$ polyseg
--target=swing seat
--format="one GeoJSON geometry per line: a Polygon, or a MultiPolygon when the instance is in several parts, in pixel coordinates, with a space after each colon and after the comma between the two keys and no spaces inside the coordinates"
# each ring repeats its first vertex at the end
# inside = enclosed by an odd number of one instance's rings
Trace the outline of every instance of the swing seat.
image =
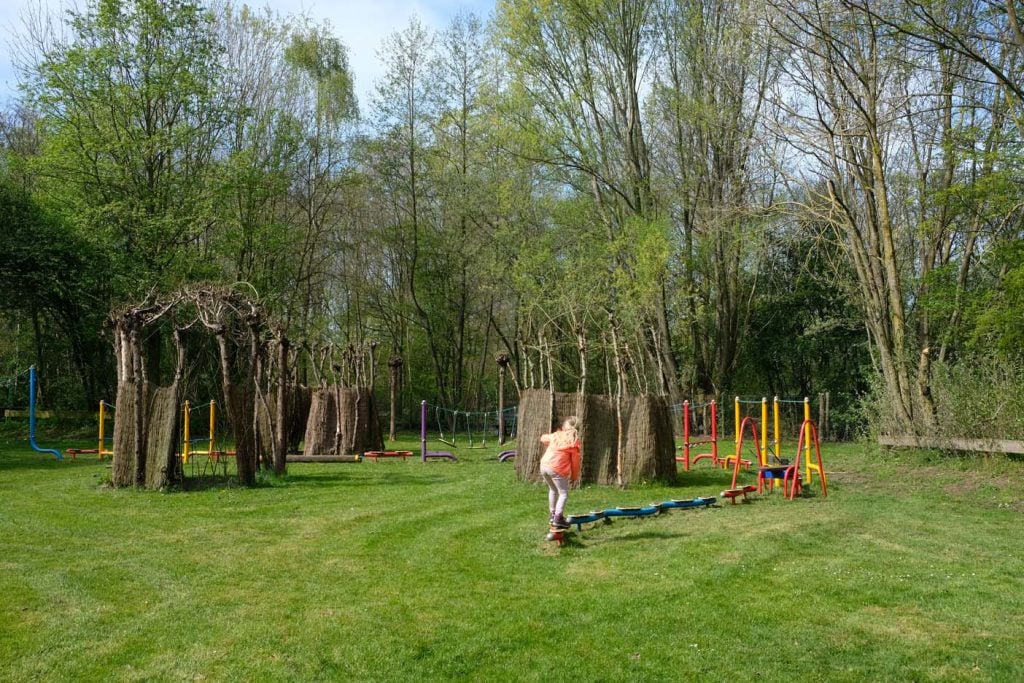
{"type": "Polygon", "coordinates": [[[422,455],[423,460],[426,461],[433,459],[442,460],[446,459],[457,462],[458,460],[456,456],[452,453],[447,451],[437,451],[427,450],[422,455]]]}
{"type": "Polygon", "coordinates": [[[795,469],[792,465],[785,465],[760,467],[758,471],[758,484],[757,489],[758,493],[762,493],[766,480],[770,491],[774,490],[774,485],[776,480],[782,480],[784,484],[784,491],[788,488],[788,481],[793,477],[795,469]]]}
{"type": "Polygon", "coordinates": [[[735,506],[738,497],[742,497],[745,501],[747,498],[747,494],[755,492],[759,489],[753,485],[747,485],[733,489],[728,489],[721,492],[721,497],[730,499],[735,506]]]}

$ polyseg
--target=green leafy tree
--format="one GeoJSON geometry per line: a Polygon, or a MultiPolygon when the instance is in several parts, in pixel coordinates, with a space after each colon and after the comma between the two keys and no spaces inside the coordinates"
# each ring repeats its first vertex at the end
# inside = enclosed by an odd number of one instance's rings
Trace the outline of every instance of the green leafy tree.
{"type": "Polygon", "coordinates": [[[82,385],[81,403],[92,409],[110,387],[103,379],[111,367],[107,351],[95,332],[105,317],[104,308],[97,306],[98,281],[103,275],[106,263],[103,256],[73,232],[56,217],[46,212],[22,189],[7,181],[0,181],[0,252],[0,291],[17,294],[0,299],[0,311],[10,316],[22,316],[31,323],[36,350],[33,362],[44,372],[60,364],[43,351],[52,347],[52,338],[63,339],[67,347],[55,351],[68,353],[82,385]]]}
{"type": "Polygon", "coordinates": [[[45,34],[31,36],[36,61],[27,68],[28,85],[45,134],[39,168],[46,200],[59,208],[98,248],[111,255],[111,296],[117,298],[168,282],[209,274],[204,261],[194,257],[209,231],[216,228],[216,218],[209,213],[214,187],[211,162],[223,133],[224,113],[216,93],[221,53],[211,14],[193,0],[93,0],[80,9],[69,10],[65,20],[66,38],[54,39],[45,34]]]}

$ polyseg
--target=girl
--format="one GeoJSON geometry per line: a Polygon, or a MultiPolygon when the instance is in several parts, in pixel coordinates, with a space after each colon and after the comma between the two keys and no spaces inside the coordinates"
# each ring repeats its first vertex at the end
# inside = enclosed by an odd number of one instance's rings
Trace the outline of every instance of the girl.
{"type": "Polygon", "coordinates": [[[574,416],[567,417],[559,430],[541,436],[541,442],[548,446],[540,462],[540,471],[549,488],[549,500],[550,524],[558,528],[566,528],[570,526],[563,515],[564,507],[567,500],[570,482],[578,483],[580,479],[580,443],[578,435],[578,419],[574,416]]]}

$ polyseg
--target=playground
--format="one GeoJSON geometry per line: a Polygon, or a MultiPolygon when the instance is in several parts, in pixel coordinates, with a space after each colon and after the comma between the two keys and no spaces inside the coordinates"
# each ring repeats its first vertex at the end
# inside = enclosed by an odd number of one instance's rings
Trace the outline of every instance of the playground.
{"type": "MultiPolygon", "coordinates": [[[[1024,569],[1021,556],[1024,468],[1018,460],[939,457],[915,450],[882,455],[865,445],[827,445],[828,496],[812,495],[790,503],[779,490],[737,505],[727,503],[585,526],[562,548],[543,540],[544,490],[517,480],[511,467],[495,458],[499,448],[458,449],[458,463],[395,458],[357,465],[292,463],[284,479],[268,475],[255,487],[222,486],[171,495],[104,488],[110,461],[85,456],[61,461],[28,449],[22,424],[4,433],[0,468],[0,680],[408,680],[411,671],[424,679],[619,680],[756,677],[767,680],[1020,680],[1024,674],[1024,598],[1015,587],[1024,569]]],[[[570,496],[569,513],[717,495],[730,484],[732,472],[700,463],[673,485],[586,486],[570,496]]],[[[387,447],[419,453],[419,433],[409,432],[387,447]]],[[[754,469],[740,473],[744,483],[757,480],[754,469]]],[[[62,449],[75,444],[49,440],[40,441],[62,449]]]]}

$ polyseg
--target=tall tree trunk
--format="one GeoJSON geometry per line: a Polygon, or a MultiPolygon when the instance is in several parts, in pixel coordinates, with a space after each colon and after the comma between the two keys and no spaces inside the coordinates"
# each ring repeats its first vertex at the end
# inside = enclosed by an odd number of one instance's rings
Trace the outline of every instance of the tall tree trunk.
{"type": "Polygon", "coordinates": [[[277,353],[278,379],[276,397],[276,421],[274,425],[274,473],[279,476],[284,475],[286,471],[288,443],[288,426],[290,422],[288,403],[291,373],[288,365],[289,355],[289,343],[283,331],[279,329],[276,334],[277,340],[277,353]]]}

